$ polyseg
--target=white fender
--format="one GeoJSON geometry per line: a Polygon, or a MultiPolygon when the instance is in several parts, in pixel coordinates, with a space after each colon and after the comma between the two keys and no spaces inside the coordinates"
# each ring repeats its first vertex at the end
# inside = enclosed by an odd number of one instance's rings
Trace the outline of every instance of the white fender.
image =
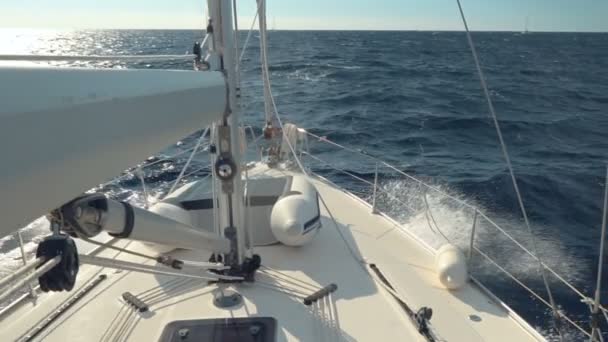
{"type": "Polygon", "coordinates": [[[454,290],[458,289],[465,285],[468,279],[468,269],[466,257],[460,249],[451,244],[445,244],[439,248],[435,257],[435,265],[439,280],[447,289],[454,290]]]}
{"type": "Polygon", "coordinates": [[[272,232],[278,241],[286,245],[293,246],[300,246],[310,242],[316,234],[321,226],[321,222],[317,191],[311,183],[303,176],[293,176],[293,178],[288,192],[276,202],[272,210],[270,223],[272,232]]]}

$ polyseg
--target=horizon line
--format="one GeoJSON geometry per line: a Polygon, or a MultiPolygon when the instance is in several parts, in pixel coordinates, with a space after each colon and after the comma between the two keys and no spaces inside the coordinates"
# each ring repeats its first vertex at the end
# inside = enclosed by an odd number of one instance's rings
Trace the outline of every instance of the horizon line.
{"type": "MultiPolygon", "coordinates": [[[[345,31],[356,32],[467,32],[463,29],[401,29],[351,29],[347,28],[341,29],[322,29],[309,28],[305,29],[267,29],[268,32],[277,31],[283,31],[306,32],[310,31],[327,32],[341,32],[345,31]]],[[[106,30],[128,31],[126,30],[137,31],[200,31],[206,31],[202,28],[83,28],[63,28],[57,27],[53,28],[29,27],[0,27],[0,30],[66,30],[79,31],[90,30],[97,31],[106,30]]],[[[498,29],[496,30],[469,30],[470,32],[493,33],[521,33],[525,34],[540,33],[590,33],[603,34],[608,33],[608,31],[584,31],[552,30],[536,30],[532,31],[512,30],[504,30],[498,29]]],[[[248,29],[240,29],[239,32],[248,32],[248,29]]],[[[260,31],[255,28],[251,31],[260,31]]]]}

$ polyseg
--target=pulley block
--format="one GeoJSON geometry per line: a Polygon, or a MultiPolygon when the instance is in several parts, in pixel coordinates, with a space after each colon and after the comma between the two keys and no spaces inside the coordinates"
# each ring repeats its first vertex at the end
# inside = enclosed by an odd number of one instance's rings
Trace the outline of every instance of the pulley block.
{"type": "Polygon", "coordinates": [[[61,261],[47,272],[38,278],[41,290],[45,292],[52,291],[70,291],[74,286],[79,268],[79,259],[76,245],[73,239],[69,235],[60,234],[49,236],[39,243],[36,254],[36,258],[44,258],[48,260],[52,259],[57,256],[61,256],[61,261]]]}

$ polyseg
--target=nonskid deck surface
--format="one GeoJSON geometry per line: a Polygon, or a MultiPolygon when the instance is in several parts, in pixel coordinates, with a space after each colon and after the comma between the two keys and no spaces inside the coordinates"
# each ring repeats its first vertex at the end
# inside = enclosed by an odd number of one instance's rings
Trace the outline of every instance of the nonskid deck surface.
{"type": "MultiPolygon", "coordinates": [[[[424,341],[397,302],[370,274],[369,264],[374,263],[412,310],[425,306],[433,309],[432,326],[440,339],[451,341],[528,341],[543,340],[540,336],[505,307],[492,299],[471,283],[458,291],[447,291],[439,284],[433,269],[433,253],[395,223],[381,215],[374,215],[364,202],[320,180],[314,180],[315,186],[328,207],[331,215],[322,207],[323,227],[311,244],[300,247],[277,245],[254,248],[261,257],[263,266],[258,273],[254,284],[235,285],[229,288],[243,295],[243,304],[227,309],[216,308],[212,300],[220,289],[201,280],[146,274],[84,266],[79,277],[80,287],[92,282],[102,273],[108,276],[40,333],[35,339],[50,341],[154,341],[159,339],[166,325],[172,321],[240,317],[275,317],[277,324],[277,341],[424,341]],[[311,306],[302,304],[303,297],[332,282],[339,287],[336,292],[311,306]],[[150,312],[140,313],[124,303],[121,296],[127,291],[149,304],[150,312]]],[[[68,294],[62,293],[42,296],[36,305],[28,303],[0,323],[0,339],[6,342],[17,339],[46,317],[70,297],[78,293],[77,289],[68,294]]],[[[205,261],[210,255],[201,251],[175,251],[174,255],[183,259],[205,261]]],[[[99,254],[123,260],[152,263],[142,258],[106,249],[99,254]]],[[[252,175],[278,176],[281,172],[260,166],[250,171],[252,175]]],[[[147,246],[132,241],[128,249],[146,252],[147,246]]]]}

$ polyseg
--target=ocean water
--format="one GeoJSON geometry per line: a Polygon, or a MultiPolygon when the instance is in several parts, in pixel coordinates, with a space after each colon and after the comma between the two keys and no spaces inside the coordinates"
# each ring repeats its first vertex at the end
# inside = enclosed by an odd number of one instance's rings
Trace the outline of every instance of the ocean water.
{"type": "MultiPolygon", "coordinates": [[[[483,97],[466,40],[463,32],[273,31],[269,33],[269,60],[273,91],[282,118],[330,140],[384,160],[481,210],[528,248],[535,249],[524,226],[493,124],[483,97]]],[[[544,261],[587,295],[591,295],[595,285],[604,180],[608,158],[608,34],[481,32],[473,34],[536,238],[536,248],[544,261]]],[[[201,31],[68,31],[0,30],[0,53],[75,54],[179,54],[188,52],[195,40],[201,40],[201,31]]],[[[385,167],[380,167],[378,181],[383,191],[377,200],[381,208],[436,248],[445,241],[442,234],[459,245],[467,246],[474,213],[458,202],[448,199],[385,167]]],[[[549,309],[475,254],[473,271],[477,278],[548,337],[556,340],[549,309]]],[[[536,262],[483,220],[478,223],[477,245],[530,288],[547,297],[536,262]]],[[[258,34],[254,32],[241,64],[244,120],[258,132],[263,123],[263,106],[258,49],[258,34]]],[[[373,181],[375,164],[367,158],[351,154],[310,139],[311,153],[367,181],[373,181]]],[[[153,198],[169,188],[188,156],[184,154],[145,169],[145,181],[153,198]]],[[[547,275],[560,310],[588,329],[588,308],[551,274],[547,275]]],[[[140,181],[131,169],[97,189],[140,205],[145,203],[140,181]]],[[[165,61],[157,62],[52,62],[53,65],[81,67],[191,69],[190,61],[165,61]]],[[[371,193],[370,187],[327,165],[305,158],[313,170],[367,199],[371,193]]],[[[0,239],[1,269],[6,272],[19,263],[14,237],[0,239]]],[[[167,148],[146,163],[183,151],[197,142],[196,133],[167,148]]],[[[23,231],[26,240],[35,241],[46,232],[46,222],[40,218],[23,231]]],[[[195,158],[188,180],[208,175],[207,157],[195,158]]],[[[583,336],[564,323],[565,340],[580,340],[583,336]]],[[[608,276],[601,291],[606,303],[608,299],[608,276]]],[[[27,251],[32,253],[35,243],[29,241],[27,251]]]]}

